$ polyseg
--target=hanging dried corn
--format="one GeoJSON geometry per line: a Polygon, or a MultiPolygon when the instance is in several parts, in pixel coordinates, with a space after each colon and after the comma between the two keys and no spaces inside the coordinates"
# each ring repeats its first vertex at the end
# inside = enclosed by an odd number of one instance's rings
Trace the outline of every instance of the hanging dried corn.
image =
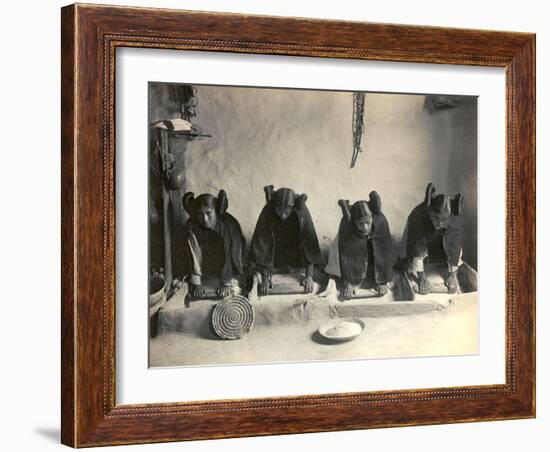
{"type": "Polygon", "coordinates": [[[353,92],[353,111],[352,122],[353,144],[353,150],[350,168],[354,168],[359,152],[362,152],[361,146],[361,142],[364,126],[364,112],[365,92],[353,92]]]}
{"type": "Polygon", "coordinates": [[[171,98],[179,112],[182,119],[189,120],[194,117],[196,117],[196,107],[198,103],[198,100],[196,96],[196,88],[189,85],[170,85],[170,94],[171,98]]]}

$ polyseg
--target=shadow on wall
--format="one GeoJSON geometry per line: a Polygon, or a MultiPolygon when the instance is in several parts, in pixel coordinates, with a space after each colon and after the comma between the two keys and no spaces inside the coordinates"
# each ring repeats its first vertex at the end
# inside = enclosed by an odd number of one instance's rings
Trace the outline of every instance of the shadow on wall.
{"type": "MultiPolygon", "coordinates": [[[[412,209],[423,200],[427,182],[433,182],[439,193],[453,194],[460,192],[464,195],[464,259],[477,269],[477,99],[473,97],[452,97],[458,104],[441,108],[426,108],[430,96],[419,95],[367,93],[365,103],[365,129],[362,139],[362,149],[354,169],[349,168],[352,151],[352,117],[353,93],[347,92],[209,86],[197,86],[196,124],[213,137],[188,143],[186,154],[186,189],[197,194],[206,192],[215,194],[222,188],[228,192],[229,212],[239,220],[246,238],[249,243],[258,216],[265,202],[263,187],[272,183],[276,188],[291,187],[298,193],[306,193],[321,246],[325,251],[337,232],[341,216],[338,199],[348,199],[352,202],[367,198],[372,189],[379,192],[395,243],[396,253],[407,217],[412,209]]],[[[169,102],[167,85],[151,83],[149,95],[149,118],[150,122],[173,117],[175,112],[169,102]]]]}

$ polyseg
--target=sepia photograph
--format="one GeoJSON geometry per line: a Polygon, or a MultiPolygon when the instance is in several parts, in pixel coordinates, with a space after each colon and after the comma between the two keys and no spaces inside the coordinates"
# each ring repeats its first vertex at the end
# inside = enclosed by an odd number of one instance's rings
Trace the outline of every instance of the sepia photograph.
{"type": "Polygon", "coordinates": [[[340,91],[148,82],[148,121],[149,151],[148,186],[149,367],[200,366],[473,355],[479,353],[478,309],[478,97],[439,93],[399,93],[340,91]]]}
{"type": "MultiPolygon", "coordinates": [[[[491,436],[503,452],[526,437],[537,439],[540,427],[536,330],[540,329],[536,298],[537,229],[536,132],[536,100],[542,25],[521,22],[529,7],[507,15],[471,14],[471,8],[457,8],[450,20],[434,6],[413,10],[370,5],[368,11],[341,8],[268,11],[169,5],[114,6],[76,3],[38,16],[59,30],[33,41],[34,54],[49,57],[43,43],[50,42],[58,68],[35,94],[50,96],[59,114],[41,115],[34,135],[57,140],[61,163],[40,149],[37,171],[51,180],[40,186],[52,194],[52,203],[38,202],[32,209],[14,193],[23,185],[11,181],[13,202],[29,213],[29,221],[15,221],[25,239],[13,241],[14,257],[5,260],[29,281],[29,262],[40,261],[39,250],[50,247],[36,285],[42,293],[57,293],[58,310],[39,302],[27,330],[48,340],[10,346],[11,362],[26,361],[29,376],[53,363],[58,392],[38,390],[36,422],[24,415],[9,444],[27,439],[40,447],[90,447],[188,441],[218,440],[280,450],[281,442],[322,440],[324,450],[356,445],[362,430],[370,430],[368,444],[389,449],[411,444],[412,426],[422,426],[422,444],[454,444],[460,451],[491,436]],[[53,357],[43,351],[50,341],[55,348],[53,357]],[[443,424],[454,424],[456,442],[443,424]],[[53,212],[51,229],[43,222],[53,212]]],[[[12,390],[12,412],[27,413],[26,398],[12,390]]],[[[24,73],[36,78],[36,58],[19,59],[24,73]]],[[[29,108],[20,98],[30,85],[27,80],[9,105],[29,108]]],[[[14,322],[8,333],[11,340],[21,337],[21,322],[14,322]]],[[[20,142],[20,133],[6,134],[20,142]]]]}

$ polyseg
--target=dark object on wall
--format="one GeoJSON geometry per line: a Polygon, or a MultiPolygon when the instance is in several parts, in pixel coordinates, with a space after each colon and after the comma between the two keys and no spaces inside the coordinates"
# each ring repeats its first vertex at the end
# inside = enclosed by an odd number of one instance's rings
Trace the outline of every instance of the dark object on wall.
{"type": "Polygon", "coordinates": [[[353,92],[353,105],[352,126],[353,148],[350,168],[354,167],[359,153],[362,152],[361,143],[362,136],[364,129],[364,116],[365,92],[353,92]]]}
{"type": "Polygon", "coordinates": [[[176,107],[180,112],[182,119],[189,120],[196,116],[196,107],[198,104],[198,100],[196,96],[196,88],[189,85],[181,85],[170,85],[170,96],[176,107]]]}
{"type": "Polygon", "coordinates": [[[453,109],[461,105],[462,99],[458,96],[432,95],[426,95],[424,104],[424,108],[431,113],[453,109]]]}

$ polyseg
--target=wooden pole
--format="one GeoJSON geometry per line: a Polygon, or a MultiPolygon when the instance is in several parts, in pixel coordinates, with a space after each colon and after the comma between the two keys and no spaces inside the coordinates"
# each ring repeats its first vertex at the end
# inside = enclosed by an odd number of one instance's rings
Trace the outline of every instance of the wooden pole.
{"type": "MultiPolygon", "coordinates": [[[[165,286],[166,293],[169,293],[171,287],[173,275],[172,270],[172,249],[170,203],[170,198],[167,185],[166,174],[166,162],[163,160],[162,165],[163,172],[162,183],[163,219],[164,262],[164,264],[166,287],[165,286]]],[[[168,153],[169,139],[168,134],[166,130],[160,130],[160,136],[161,154],[163,159],[167,157],[168,153]]]]}
{"type": "Polygon", "coordinates": [[[170,222],[170,199],[168,191],[164,183],[162,184],[163,212],[163,226],[164,248],[164,261],[165,273],[166,287],[165,289],[167,293],[171,287],[173,275],[172,272],[172,252],[170,222]]]}

